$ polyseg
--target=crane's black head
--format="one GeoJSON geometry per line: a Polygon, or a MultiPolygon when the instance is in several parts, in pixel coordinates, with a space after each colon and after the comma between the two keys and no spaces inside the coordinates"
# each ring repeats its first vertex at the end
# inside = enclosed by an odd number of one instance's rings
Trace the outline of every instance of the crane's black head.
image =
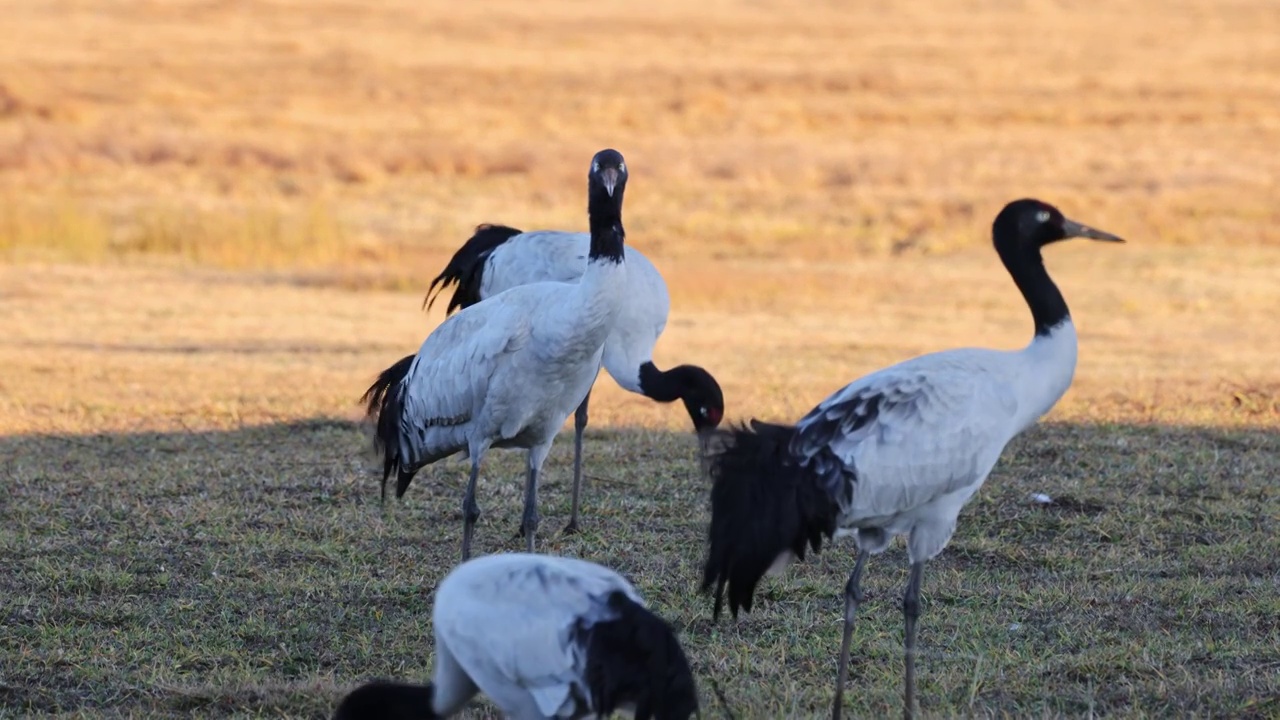
{"type": "Polygon", "coordinates": [[[433,710],[432,705],[434,688],[429,685],[422,685],[386,680],[374,680],[363,685],[349,693],[341,702],[332,720],[434,720],[439,717],[433,710]]]}
{"type": "Polygon", "coordinates": [[[650,691],[647,697],[642,694],[637,698],[634,715],[635,720],[687,720],[695,715],[700,715],[696,683],[686,656],[673,628],[660,618],[653,616],[656,621],[650,630],[651,643],[647,669],[650,691]]]}
{"type": "Polygon", "coordinates": [[[710,373],[698,366],[687,365],[674,368],[672,372],[681,371],[680,380],[682,384],[681,398],[692,420],[696,431],[700,433],[715,429],[720,423],[724,414],[724,400],[722,391],[718,383],[710,373]]]}
{"type": "Polygon", "coordinates": [[[611,149],[604,149],[594,155],[588,177],[589,181],[589,192],[593,197],[602,192],[605,197],[613,198],[616,203],[620,204],[628,176],[624,158],[618,151],[611,149]]]}
{"type": "Polygon", "coordinates": [[[586,677],[594,711],[600,717],[608,717],[617,709],[628,704],[634,706],[634,720],[686,720],[699,712],[696,683],[686,656],[673,628],[661,618],[620,592],[614,590],[607,599],[608,606],[617,616],[613,619],[596,623],[588,629],[580,624],[577,631],[587,633],[586,650],[586,677]]]}
{"type": "Polygon", "coordinates": [[[724,412],[724,400],[720,386],[713,376],[703,368],[693,365],[681,365],[666,371],[658,370],[652,361],[647,361],[639,367],[639,381],[641,393],[656,401],[666,403],[679,399],[683,402],[698,433],[715,429],[722,419],[724,412]]]}
{"type": "Polygon", "coordinates": [[[673,631],[667,638],[668,657],[664,666],[657,672],[666,673],[664,677],[651,680],[654,690],[649,698],[636,704],[635,720],[650,718],[654,720],[687,720],[692,717],[700,715],[697,687],[686,656],[673,631]]]}
{"type": "Polygon", "coordinates": [[[1073,238],[1083,238],[1111,242],[1125,242],[1121,238],[1106,232],[1091,228],[1067,218],[1053,205],[1034,199],[1021,199],[1008,203],[997,216],[993,225],[993,236],[997,250],[1002,254],[1015,249],[1033,253],[1038,256],[1039,248],[1052,243],[1073,238]]]}
{"type": "Polygon", "coordinates": [[[1053,330],[1070,317],[1066,302],[1044,268],[1040,248],[1055,242],[1079,237],[1108,242],[1124,242],[1120,237],[1094,229],[1067,218],[1056,208],[1039,200],[1021,199],[1010,203],[1003,208],[993,223],[993,239],[996,251],[1032,311],[1036,336],[1052,334],[1053,330]]]}

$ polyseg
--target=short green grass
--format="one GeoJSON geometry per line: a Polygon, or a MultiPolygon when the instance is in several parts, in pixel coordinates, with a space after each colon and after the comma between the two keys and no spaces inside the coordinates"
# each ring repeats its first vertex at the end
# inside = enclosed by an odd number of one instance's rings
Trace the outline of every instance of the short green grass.
{"type": "MultiPolygon", "coordinates": [[[[207,433],[8,436],[0,440],[0,508],[0,713],[80,716],[325,717],[345,689],[374,675],[426,679],[432,670],[431,590],[457,560],[463,463],[447,461],[420,474],[402,501],[381,508],[366,430],[350,420],[319,419],[207,433]]],[[[928,717],[1277,717],[1280,707],[1280,438],[1274,430],[1052,423],[1038,426],[1011,444],[990,480],[964,514],[952,545],[926,569],[919,666],[921,711],[928,717]],[[1029,500],[1040,491],[1055,498],[1048,507],[1029,500]]],[[[841,620],[840,590],[853,558],[847,542],[764,582],[754,613],[712,623],[710,599],[697,593],[707,512],[693,437],[682,433],[604,428],[588,432],[585,533],[564,538],[571,442],[556,444],[545,473],[541,551],[583,557],[611,565],[632,578],[654,607],[680,629],[700,683],[706,717],[722,716],[710,683],[717,682],[738,717],[820,717],[829,712],[841,620]]],[[[900,713],[903,556],[900,544],[868,565],[867,596],[856,630],[847,709],[856,718],[900,713]]],[[[482,477],[478,553],[518,550],[520,453],[492,452],[482,477]]],[[[482,704],[469,717],[496,716],[482,704]]]]}

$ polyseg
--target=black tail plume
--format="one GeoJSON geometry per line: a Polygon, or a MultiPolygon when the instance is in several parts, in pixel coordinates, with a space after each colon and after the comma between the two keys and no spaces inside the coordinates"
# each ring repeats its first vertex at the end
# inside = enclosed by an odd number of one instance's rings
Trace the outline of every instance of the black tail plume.
{"type": "Polygon", "coordinates": [[[479,302],[484,269],[487,259],[493,251],[516,235],[522,234],[521,230],[502,225],[482,224],[477,226],[473,235],[457,251],[441,273],[432,280],[424,300],[424,307],[429,309],[440,294],[453,283],[457,287],[446,309],[446,315],[479,302]]]}
{"type": "MultiPolygon", "coordinates": [[[[366,416],[371,419],[376,418],[376,429],[374,437],[374,449],[384,455],[384,472],[381,483],[381,497],[385,501],[386,483],[393,470],[400,469],[398,484],[408,487],[408,481],[403,478],[406,474],[401,466],[399,454],[399,426],[401,411],[400,384],[408,374],[416,355],[411,354],[403,358],[382,372],[361,398],[360,402],[366,405],[366,416]]],[[[398,486],[397,497],[402,497],[404,490],[398,486]]],[[[407,476],[412,479],[412,471],[407,476]]]]}
{"type": "Polygon", "coordinates": [[[420,720],[436,718],[432,705],[434,691],[432,686],[385,680],[373,680],[352,691],[342,700],[332,720],[420,720]]]}
{"type": "Polygon", "coordinates": [[[623,703],[635,703],[634,720],[686,720],[698,711],[697,687],[686,656],[671,626],[622,592],[616,590],[608,597],[608,606],[618,614],[617,619],[596,623],[588,629],[586,678],[596,716],[607,717],[623,703]]]}
{"type": "Polygon", "coordinates": [[[788,447],[796,431],[793,426],[775,425],[752,420],[750,429],[745,424],[718,432],[721,449],[708,459],[713,486],[711,492],[711,521],[708,534],[709,547],[701,590],[706,592],[715,585],[714,618],[719,619],[727,584],[730,611],[736,619],[739,608],[750,612],[756,585],[782,553],[790,550],[799,560],[805,557],[807,546],[820,553],[823,537],[833,537],[839,508],[815,475],[792,458],[788,447]]]}

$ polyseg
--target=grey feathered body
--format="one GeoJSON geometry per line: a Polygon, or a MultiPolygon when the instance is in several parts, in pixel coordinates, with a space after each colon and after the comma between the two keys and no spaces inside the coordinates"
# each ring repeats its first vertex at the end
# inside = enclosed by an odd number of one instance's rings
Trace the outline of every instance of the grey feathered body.
{"type": "Polygon", "coordinates": [[[551,441],[588,392],[598,372],[603,346],[624,300],[626,265],[606,259],[591,263],[578,282],[540,282],[514,287],[451,315],[427,337],[402,384],[400,435],[400,450],[403,466],[417,467],[462,451],[479,452],[485,447],[534,447],[551,441]]]}
{"type": "MultiPolygon", "coordinates": [[[[627,301],[619,311],[604,346],[601,362],[605,370],[623,389],[642,394],[638,370],[644,363],[652,361],[654,348],[667,323],[670,307],[668,288],[661,274],[651,261],[637,249],[627,245],[625,253],[627,271],[624,283],[627,301]]],[[[589,233],[541,230],[521,233],[507,240],[489,255],[480,285],[480,297],[488,298],[526,284],[548,281],[576,282],[586,271],[590,242],[589,233]]]]}

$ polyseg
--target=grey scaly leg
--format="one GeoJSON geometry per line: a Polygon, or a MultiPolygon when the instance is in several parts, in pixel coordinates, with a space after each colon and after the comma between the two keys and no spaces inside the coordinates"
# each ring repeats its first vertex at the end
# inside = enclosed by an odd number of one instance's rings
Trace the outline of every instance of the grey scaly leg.
{"type": "Polygon", "coordinates": [[[844,593],[845,605],[843,637],[838,668],[838,681],[832,713],[833,720],[840,720],[842,711],[843,693],[847,679],[850,648],[856,610],[864,598],[860,585],[860,578],[869,553],[865,551],[860,551],[854,568],[848,579],[844,593]]]}
{"type": "Polygon", "coordinates": [[[578,519],[580,503],[580,490],[582,482],[582,464],[583,436],[588,420],[588,406],[590,395],[589,390],[574,414],[575,424],[573,480],[571,518],[563,531],[566,535],[578,532],[578,519]]]}
{"type": "MultiPolygon", "coordinates": [[[[525,502],[521,528],[526,540],[526,552],[534,553],[534,539],[540,520],[537,508],[537,483],[539,467],[541,463],[541,458],[535,459],[535,451],[531,450],[529,454],[529,465],[525,496],[525,502]]],[[[545,457],[545,451],[541,454],[545,457]]]]}
{"type": "Polygon", "coordinates": [[[481,514],[475,496],[480,464],[479,454],[471,456],[472,464],[468,483],[464,497],[462,507],[464,519],[464,533],[462,543],[462,560],[467,561],[470,556],[470,548],[476,521],[481,514]]]}
{"type": "Polygon", "coordinates": [[[919,595],[924,562],[912,563],[903,603],[905,622],[905,672],[904,715],[905,720],[912,720],[914,711],[915,685],[915,648],[917,628],[917,620],[920,614],[919,595]]]}

